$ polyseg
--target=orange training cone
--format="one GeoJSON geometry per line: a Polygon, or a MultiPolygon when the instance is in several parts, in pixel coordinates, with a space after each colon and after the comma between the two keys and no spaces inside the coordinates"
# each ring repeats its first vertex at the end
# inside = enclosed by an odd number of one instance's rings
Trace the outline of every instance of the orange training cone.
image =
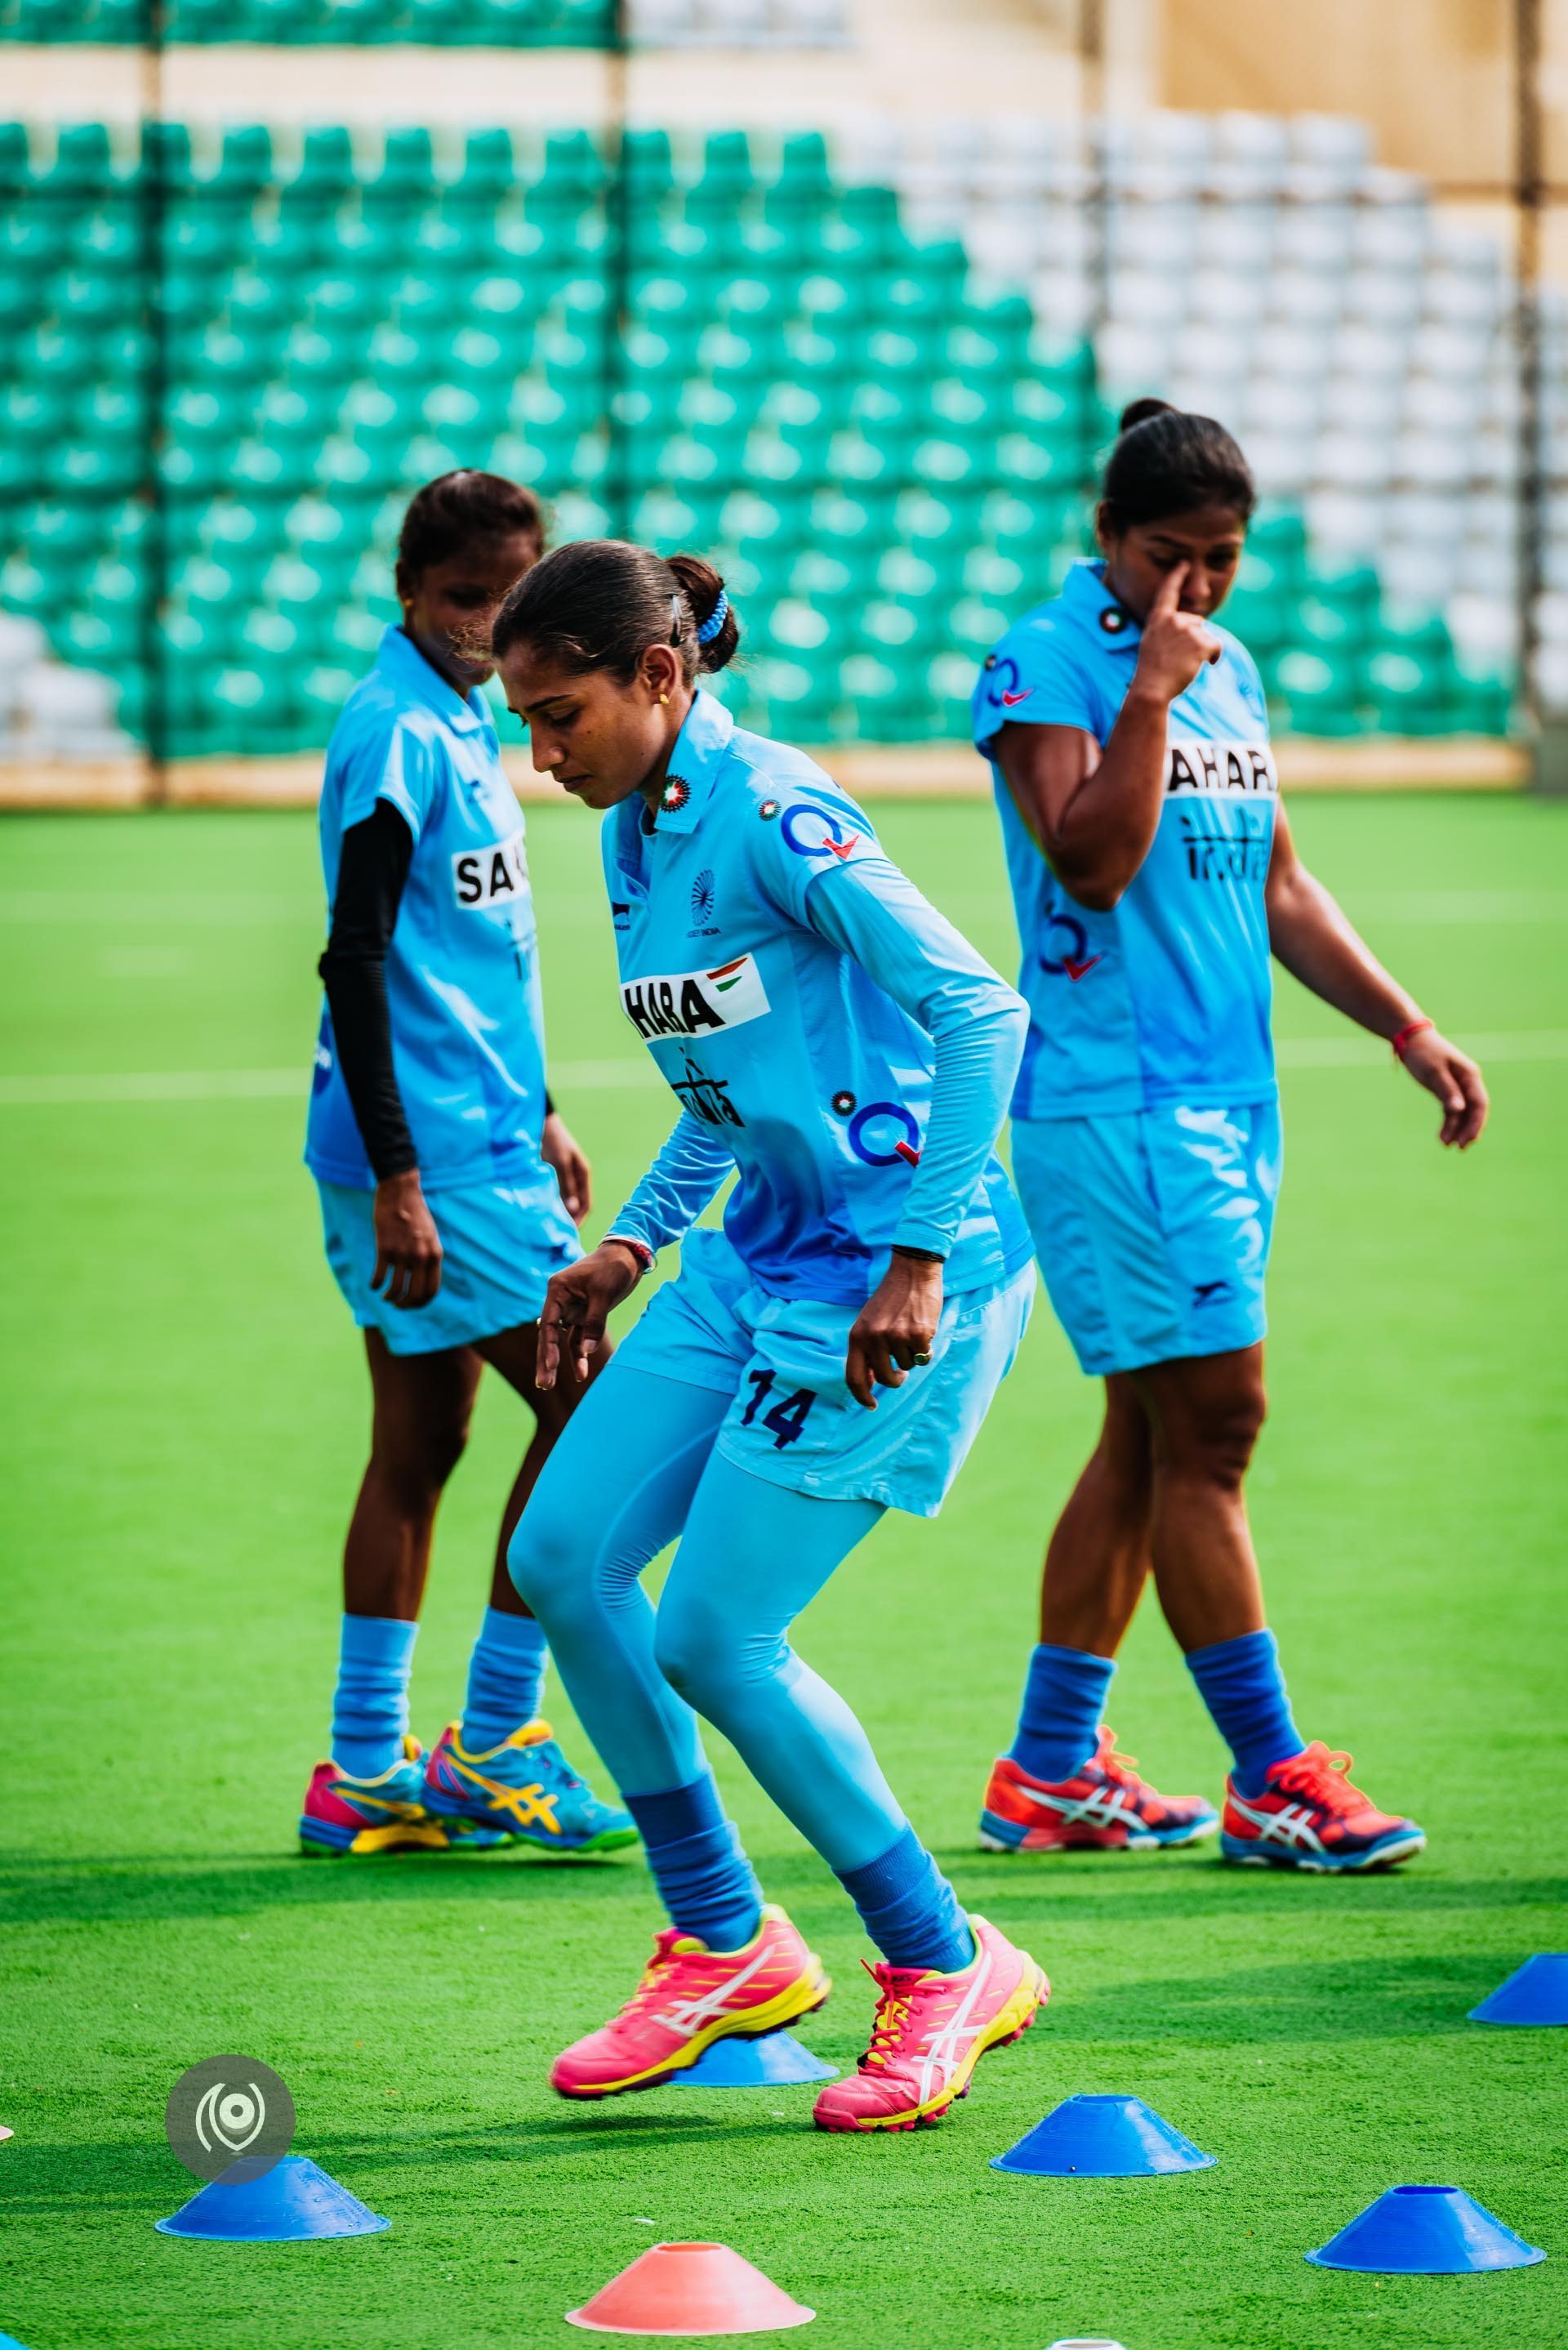
{"type": "Polygon", "coordinates": [[[792,2328],[810,2321],[816,2313],[796,2303],[732,2249],[712,2242],[655,2243],[582,2307],[567,2314],[567,2322],[585,2329],[625,2334],[691,2336],[743,2334],[792,2328]]]}

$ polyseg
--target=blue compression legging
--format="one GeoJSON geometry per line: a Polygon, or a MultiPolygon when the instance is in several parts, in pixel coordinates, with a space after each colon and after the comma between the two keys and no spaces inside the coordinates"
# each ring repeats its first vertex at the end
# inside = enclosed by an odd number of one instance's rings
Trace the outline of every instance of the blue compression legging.
{"type": "Polygon", "coordinates": [[[840,1876],[867,1868],[910,1832],[853,1712],[789,1646],[788,1626],[884,1513],[879,1503],[810,1497],[761,1480],[718,1455],[713,1443],[731,1396],[640,1372],[614,1358],[556,1441],[511,1543],[510,1567],[516,1587],[538,1617],[581,1722],[627,1798],[684,1788],[707,1774],[694,1708],[728,1738],[770,1797],[840,1876]],[[677,1535],[682,1536],[656,1612],[638,1580],[649,1562],[677,1535]]]}

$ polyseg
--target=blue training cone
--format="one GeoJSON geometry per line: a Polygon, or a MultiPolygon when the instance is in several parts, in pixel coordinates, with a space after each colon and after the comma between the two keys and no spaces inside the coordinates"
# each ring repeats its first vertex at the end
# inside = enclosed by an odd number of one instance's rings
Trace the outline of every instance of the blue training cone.
{"type": "Polygon", "coordinates": [[[1327,2268],[1374,2273],[1433,2274],[1466,2273],[1534,2265],[1546,2259],[1543,2250],[1531,2246],[1460,2189],[1444,2186],[1402,2185],[1388,2189],[1324,2246],[1304,2255],[1307,2262],[1327,2268]]]}
{"type": "MultiPolygon", "coordinates": [[[[158,2231],[175,2236],[229,2241],[282,2241],[367,2235],[389,2229],[391,2220],[378,2215],[307,2158],[291,2154],[268,2168],[263,2176],[227,2176],[205,2186],[175,2214],[155,2223],[158,2231]]],[[[243,2171],[249,2168],[242,2162],[232,2168],[243,2171]]]]}
{"type": "Polygon", "coordinates": [[[785,2086],[816,2083],[836,2077],[836,2068],[826,2064],[789,2032],[781,2030],[751,2039],[726,2037],[714,2042],[693,2064],[675,2074],[669,2085],[684,2088],[725,2089],[785,2086]]]}
{"type": "Polygon", "coordinates": [[[1469,2014],[1471,2020],[1498,2024],[1532,2026],[1568,2026],[1568,1953],[1534,1953],[1469,2014]]]}
{"type": "Polygon", "coordinates": [[[1010,2173],[1033,2176],[1135,2177],[1195,2170],[1214,2166],[1218,2158],[1204,2153],[1138,2098],[1114,2095],[1078,2095],[1064,2100],[1010,2150],[991,2159],[991,2167],[1010,2173]]]}

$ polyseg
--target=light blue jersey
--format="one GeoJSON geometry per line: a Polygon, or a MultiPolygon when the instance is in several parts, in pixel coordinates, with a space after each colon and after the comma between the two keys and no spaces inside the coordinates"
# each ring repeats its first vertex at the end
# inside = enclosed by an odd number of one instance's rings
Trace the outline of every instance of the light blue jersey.
{"type": "MultiPolygon", "coordinates": [[[[395,1073],[425,1190],[532,1180],[538,1173],[545,1094],[544,1036],[535,917],[527,874],[523,816],[501,765],[495,726],[478,691],[462,698],[398,629],[387,629],[374,671],[352,693],[331,736],[319,812],[321,858],[329,906],[335,895],[342,836],[385,799],[401,814],[415,845],[385,968],[395,1073]]],[[[305,1158],[317,1177],[332,1184],[372,1189],[375,1181],[337,1060],[329,1013],[323,1007],[305,1158]]]]}
{"type": "MultiPolygon", "coordinates": [[[[1021,989],[1031,1009],[1029,1035],[1012,1107],[1018,1119],[1124,1115],[1166,1105],[1232,1107],[1277,1098],[1271,1027],[1272,979],[1264,889],[1272,851],[1278,789],[1261,682],[1251,659],[1236,639],[1216,628],[1223,651],[1169,707],[1165,804],[1148,855],[1115,910],[1100,912],[1080,905],[1057,879],[1026,828],[999,767],[992,765],[1023,950],[1021,989]]],[[[974,742],[985,755],[1006,723],[1082,728],[1105,745],[1127,694],[1137,657],[1139,626],[1106,591],[1100,562],[1075,563],[1060,598],[1038,607],[1011,629],[986,662],[973,701],[974,742]]]]}
{"type": "Polygon", "coordinates": [[[657,1248],[681,1236],[737,1168],[724,1232],[753,1282],[770,1294],[843,1304],[862,1302],[881,1277],[893,1242],[940,1254],[950,1295],[997,1284],[1028,1262],[1030,1238],[993,1148],[1026,1024],[1023,1004],[884,855],[864,814],[803,754],[739,729],[715,698],[700,691],[676,743],[656,824],[637,794],[607,815],[602,837],[625,1009],[682,1107],[670,1139],[611,1228],[657,1248]]]}

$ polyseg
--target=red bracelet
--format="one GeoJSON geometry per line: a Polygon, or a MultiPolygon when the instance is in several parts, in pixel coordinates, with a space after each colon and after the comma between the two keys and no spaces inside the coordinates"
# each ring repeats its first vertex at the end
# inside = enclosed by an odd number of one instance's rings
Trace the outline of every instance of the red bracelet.
{"type": "Polygon", "coordinates": [[[1430,1019],[1423,1016],[1414,1019],[1400,1029],[1391,1040],[1391,1048],[1397,1059],[1403,1060],[1405,1050],[1410,1041],[1421,1032],[1433,1029],[1436,1024],[1430,1019]]]}
{"type": "Polygon", "coordinates": [[[639,1275],[648,1274],[654,1263],[654,1252],[644,1243],[629,1236],[617,1233],[606,1233],[601,1245],[616,1244],[624,1247],[634,1256],[639,1266],[639,1275]]]}

